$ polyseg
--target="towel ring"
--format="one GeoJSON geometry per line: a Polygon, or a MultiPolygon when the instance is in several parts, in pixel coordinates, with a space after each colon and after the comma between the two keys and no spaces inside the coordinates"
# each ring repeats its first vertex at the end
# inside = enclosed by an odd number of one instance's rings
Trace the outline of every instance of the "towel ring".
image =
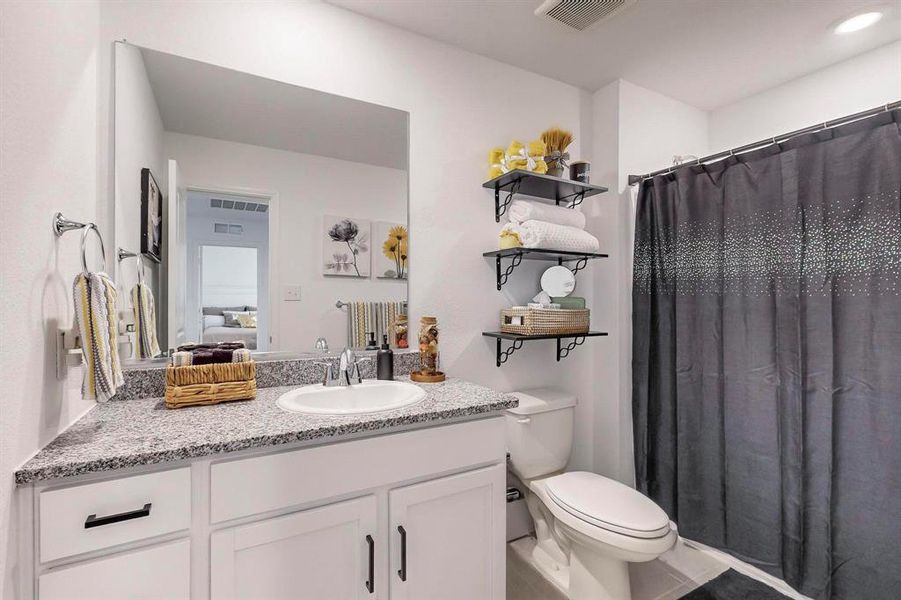
{"type": "Polygon", "coordinates": [[[121,262],[128,258],[136,258],[136,267],[138,282],[139,283],[143,284],[145,280],[145,267],[141,255],[135,253],[120,247],[117,252],[118,261],[121,262]]]}
{"type": "Polygon", "coordinates": [[[89,232],[93,231],[99,241],[102,261],[102,272],[106,272],[106,258],[105,249],[102,236],[97,226],[93,223],[87,223],[82,227],[81,248],[81,254],[83,269],[85,273],[89,272],[87,264],[86,249],[86,243],[89,232]]]}
{"type": "Polygon", "coordinates": [[[141,256],[137,254],[136,258],[138,283],[145,284],[145,267],[141,256]]]}

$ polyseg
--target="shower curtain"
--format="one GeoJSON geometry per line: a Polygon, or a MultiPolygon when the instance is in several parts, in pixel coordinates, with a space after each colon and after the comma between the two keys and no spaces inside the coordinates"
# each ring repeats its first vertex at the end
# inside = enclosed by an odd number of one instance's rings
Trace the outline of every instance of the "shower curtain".
{"type": "Polygon", "coordinates": [[[901,599],[901,197],[901,109],[705,166],[687,167],[642,183],[637,209],[633,283],[633,415],[637,484],[676,521],[681,535],[721,549],[784,580],[804,594],[817,599],[901,599]]]}

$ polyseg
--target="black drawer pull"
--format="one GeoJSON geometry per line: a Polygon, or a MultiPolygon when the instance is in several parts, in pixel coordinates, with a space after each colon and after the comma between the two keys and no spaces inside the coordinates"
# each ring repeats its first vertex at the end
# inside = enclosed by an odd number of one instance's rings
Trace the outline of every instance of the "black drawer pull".
{"type": "Polygon", "coordinates": [[[398,531],[400,535],[401,544],[400,548],[401,562],[401,568],[397,571],[401,581],[406,581],[407,577],[406,552],[406,532],[404,526],[398,526],[398,531]]]}
{"type": "Polygon", "coordinates": [[[95,514],[89,515],[85,521],[84,526],[85,529],[102,526],[134,519],[150,516],[152,503],[146,503],[143,508],[135,510],[107,516],[99,517],[95,514]]]}
{"type": "Polygon", "coordinates": [[[371,595],[374,591],[374,541],[371,535],[366,535],[366,541],[368,545],[368,579],[365,583],[366,588],[371,595]]]}

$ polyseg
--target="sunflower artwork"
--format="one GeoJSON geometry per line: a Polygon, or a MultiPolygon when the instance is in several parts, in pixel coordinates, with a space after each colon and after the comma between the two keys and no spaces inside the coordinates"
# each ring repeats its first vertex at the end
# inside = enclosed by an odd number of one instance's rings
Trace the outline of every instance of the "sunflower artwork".
{"type": "Polygon", "coordinates": [[[409,250],[409,240],[408,231],[405,225],[396,223],[376,221],[374,225],[375,240],[381,240],[381,256],[377,257],[376,273],[379,279],[391,279],[406,280],[408,276],[409,250]]]}
{"type": "Polygon", "coordinates": [[[370,221],[362,219],[355,219],[330,215],[325,215],[323,219],[323,274],[351,277],[370,277],[370,253],[369,249],[370,227],[370,221]]]}

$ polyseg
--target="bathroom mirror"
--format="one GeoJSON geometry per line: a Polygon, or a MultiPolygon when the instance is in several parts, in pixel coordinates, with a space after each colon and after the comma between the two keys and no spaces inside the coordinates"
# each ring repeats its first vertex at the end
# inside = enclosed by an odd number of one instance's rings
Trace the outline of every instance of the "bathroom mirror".
{"type": "Polygon", "coordinates": [[[540,280],[541,289],[552,297],[564,297],[569,295],[575,290],[575,277],[572,271],[568,267],[558,265],[549,268],[544,271],[540,280]]]}
{"type": "MultiPolygon", "coordinates": [[[[369,332],[390,335],[397,315],[407,314],[407,280],[409,276],[408,187],[408,114],[402,111],[279,82],[124,43],[115,44],[115,245],[122,250],[115,274],[120,299],[119,316],[124,324],[152,322],[147,306],[153,304],[160,357],[184,342],[241,341],[257,352],[309,353],[325,339],[331,351],[364,346],[369,332]],[[150,298],[136,319],[132,297],[141,264],[150,298]]],[[[145,360],[152,356],[131,332],[122,356],[145,360]]]]}

